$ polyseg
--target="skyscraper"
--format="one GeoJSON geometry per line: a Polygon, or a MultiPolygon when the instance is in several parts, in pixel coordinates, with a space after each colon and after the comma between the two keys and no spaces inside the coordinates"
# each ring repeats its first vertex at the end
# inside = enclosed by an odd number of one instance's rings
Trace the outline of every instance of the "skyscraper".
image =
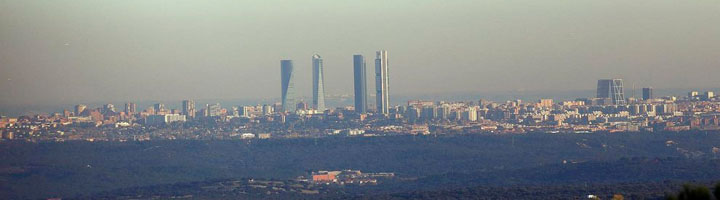
{"type": "Polygon", "coordinates": [[[712,100],[715,96],[713,91],[707,91],[704,93],[704,97],[703,95],[702,99],[707,101],[712,100]]]}
{"type": "Polygon", "coordinates": [[[165,109],[165,105],[161,103],[156,103],[155,105],[154,103],[154,108],[156,112],[163,112],[167,109],[165,109]]]}
{"type": "Polygon", "coordinates": [[[222,114],[222,108],[220,104],[218,103],[214,103],[216,104],[211,104],[207,105],[207,108],[208,116],[212,117],[217,116],[221,116],[222,114]]]}
{"type": "Polygon", "coordinates": [[[106,104],[104,105],[103,106],[103,111],[101,112],[106,113],[111,112],[115,112],[115,109],[113,104],[106,104]]]}
{"type": "Polygon", "coordinates": [[[241,106],[239,111],[241,112],[240,115],[241,116],[246,117],[250,117],[250,111],[251,107],[247,106],[241,106]]]}
{"type": "Polygon", "coordinates": [[[650,87],[646,88],[643,88],[642,90],[642,94],[643,100],[648,100],[653,98],[653,89],[650,87]]]}
{"type": "Polygon", "coordinates": [[[699,93],[698,91],[692,91],[688,93],[688,99],[692,100],[697,99],[698,99],[699,93]]]}
{"type": "Polygon", "coordinates": [[[294,80],[293,65],[292,60],[281,60],[281,92],[282,92],[281,96],[282,108],[281,112],[290,111],[290,108],[295,106],[294,95],[294,80]]]}
{"type": "Polygon", "coordinates": [[[231,106],[230,115],[231,116],[235,117],[239,117],[240,115],[239,107],[235,106],[231,106]]]}
{"type": "Polygon", "coordinates": [[[622,79],[602,79],[598,80],[597,91],[597,98],[606,99],[610,99],[613,104],[618,105],[625,105],[626,101],[624,95],[623,83],[622,79]]]}
{"type": "Polygon", "coordinates": [[[388,68],[387,51],[382,50],[376,52],[375,66],[376,82],[376,98],[377,112],[383,114],[389,114],[389,85],[388,68]]]}
{"type": "Polygon", "coordinates": [[[359,113],[366,113],[367,109],[367,103],[366,72],[366,64],[363,55],[353,55],[354,73],[354,91],[355,111],[359,113]]]}
{"type": "Polygon", "coordinates": [[[182,114],[187,116],[189,118],[195,118],[195,112],[196,114],[195,106],[195,102],[192,100],[183,100],[182,103],[182,114]]]}
{"type": "Polygon", "coordinates": [[[87,106],[82,104],[78,104],[80,105],[76,105],[74,111],[75,109],[75,114],[76,116],[80,116],[83,111],[87,108],[87,106]]]}
{"type": "Polygon", "coordinates": [[[265,104],[265,105],[262,106],[262,111],[263,115],[269,115],[273,113],[274,111],[273,112],[273,107],[270,105],[265,104]]]}
{"type": "Polygon", "coordinates": [[[313,108],[319,111],[324,111],[325,109],[324,79],[323,64],[323,60],[318,54],[314,54],[312,58],[313,72],[313,108]]]}
{"type": "Polygon", "coordinates": [[[135,103],[131,103],[129,102],[125,104],[125,110],[124,108],[125,113],[129,115],[135,113],[136,113],[136,105],[135,103]]]}

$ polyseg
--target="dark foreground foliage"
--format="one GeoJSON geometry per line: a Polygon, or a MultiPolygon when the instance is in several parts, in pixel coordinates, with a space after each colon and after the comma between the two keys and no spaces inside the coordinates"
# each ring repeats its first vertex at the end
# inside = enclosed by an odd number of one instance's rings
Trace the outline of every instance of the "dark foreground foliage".
{"type": "MultiPolygon", "coordinates": [[[[420,191],[357,197],[354,199],[393,199],[397,200],[404,199],[545,199],[549,200],[554,199],[588,199],[589,194],[601,199],[664,199],[673,191],[678,190],[684,183],[676,181],[665,181],[663,182],[623,183],[611,184],[585,184],[563,185],[544,185],[493,187],[484,186],[432,191],[420,191]]],[[[697,184],[709,185],[708,182],[696,183],[697,184]]]]}
{"type": "Polygon", "coordinates": [[[676,194],[671,194],[667,196],[666,200],[705,200],[720,199],[720,183],[715,185],[715,189],[712,194],[709,188],[703,185],[689,184],[684,184],[682,190],[676,194]]]}

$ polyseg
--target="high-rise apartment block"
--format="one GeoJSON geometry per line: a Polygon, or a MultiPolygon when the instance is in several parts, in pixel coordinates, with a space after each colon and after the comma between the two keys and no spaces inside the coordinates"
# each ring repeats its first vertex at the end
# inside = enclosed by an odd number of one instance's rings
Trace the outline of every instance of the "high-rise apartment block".
{"type": "Polygon", "coordinates": [[[113,104],[105,104],[104,106],[103,104],[103,108],[102,112],[105,113],[111,112],[115,112],[115,108],[113,104]]]}
{"type": "Polygon", "coordinates": [[[155,112],[162,112],[166,111],[165,105],[161,103],[157,103],[153,105],[155,112]]]}
{"type": "Polygon", "coordinates": [[[196,109],[195,108],[195,102],[192,100],[183,100],[182,103],[182,114],[187,116],[189,119],[195,118],[196,109]]]}
{"type": "Polygon", "coordinates": [[[214,103],[216,104],[211,104],[207,105],[207,108],[208,116],[212,117],[217,116],[221,116],[222,114],[222,108],[220,104],[218,103],[214,103]]]}
{"type": "Polygon", "coordinates": [[[125,104],[124,112],[127,114],[131,114],[136,113],[136,109],[137,107],[135,103],[134,103],[129,102],[125,104]]]}
{"type": "Polygon", "coordinates": [[[86,105],[80,104],[78,105],[76,105],[74,111],[76,116],[80,116],[82,112],[83,113],[87,107],[86,105]]]}

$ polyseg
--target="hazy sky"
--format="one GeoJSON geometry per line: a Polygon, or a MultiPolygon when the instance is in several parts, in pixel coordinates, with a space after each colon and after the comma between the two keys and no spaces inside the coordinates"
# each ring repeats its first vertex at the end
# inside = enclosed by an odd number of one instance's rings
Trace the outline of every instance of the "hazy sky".
{"type": "MultiPolygon", "coordinates": [[[[368,77],[373,78],[374,51],[384,49],[389,51],[391,95],[448,92],[477,92],[519,90],[576,90],[593,89],[598,78],[620,77],[626,79],[626,85],[651,86],[657,88],[720,87],[720,1],[714,0],[623,0],[479,1],[363,0],[287,1],[125,0],[120,1],[0,0],[0,103],[5,105],[111,101],[168,100],[214,98],[276,98],[280,96],[280,59],[292,59],[295,63],[298,93],[309,96],[311,89],[311,55],[317,52],[324,58],[327,94],[352,94],[352,54],[364,54],[368,63],[368,77]]],[[[368,88],[374,88],[374,81],[368,80],[368,88]]]]}

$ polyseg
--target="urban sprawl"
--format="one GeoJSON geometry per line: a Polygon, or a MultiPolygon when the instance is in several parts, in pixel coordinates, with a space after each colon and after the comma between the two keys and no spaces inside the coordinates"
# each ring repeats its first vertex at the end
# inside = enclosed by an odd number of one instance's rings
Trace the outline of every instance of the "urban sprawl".
{"type": "Polygon", "coordinates": [[[317,54],[312,56],[313,89],[312,102],[296,101],[293,60],[281,60],[281,102],[273,104],[236,106],[223,108],[220,104],[208,104],[197,108],[193,100],[184,100],[180,109],[167,108],[160,102],[139,112],[135,103],[125,103],[124,109],[117,109],[110,103],[98,108],[90,108],[82,104],[58,113],[13,117],[0,116],[0,132],[2,140],[47,141],[61,142],[74,140],[95,141],[132,141],[184,139],[203,140],[257,139],[340,136],[369,136],[451,134],[519,134],[533,132],[558,133],[641,132],[704,130],[720,130],[720,99],[711,91],[700,92],[692,91],[682,96],[654,97],[652,88],[642,88],[642,98],[625,97],[623,79],[605,79],[597,81],[597,94],[592,98],[579,98],[575,100],[557,102],[552,99],[541,99],[531,102],[516,101],[496,102],[484,100],[457,102],[413,100],[404,105],[390,106],[387,51],[377,51],[375,62],[375,103],[373,108],[368,108],[366,66],[364,56],[353,55],[354,106],[326,108],[323,67],[323,59],[317,54]]]}

